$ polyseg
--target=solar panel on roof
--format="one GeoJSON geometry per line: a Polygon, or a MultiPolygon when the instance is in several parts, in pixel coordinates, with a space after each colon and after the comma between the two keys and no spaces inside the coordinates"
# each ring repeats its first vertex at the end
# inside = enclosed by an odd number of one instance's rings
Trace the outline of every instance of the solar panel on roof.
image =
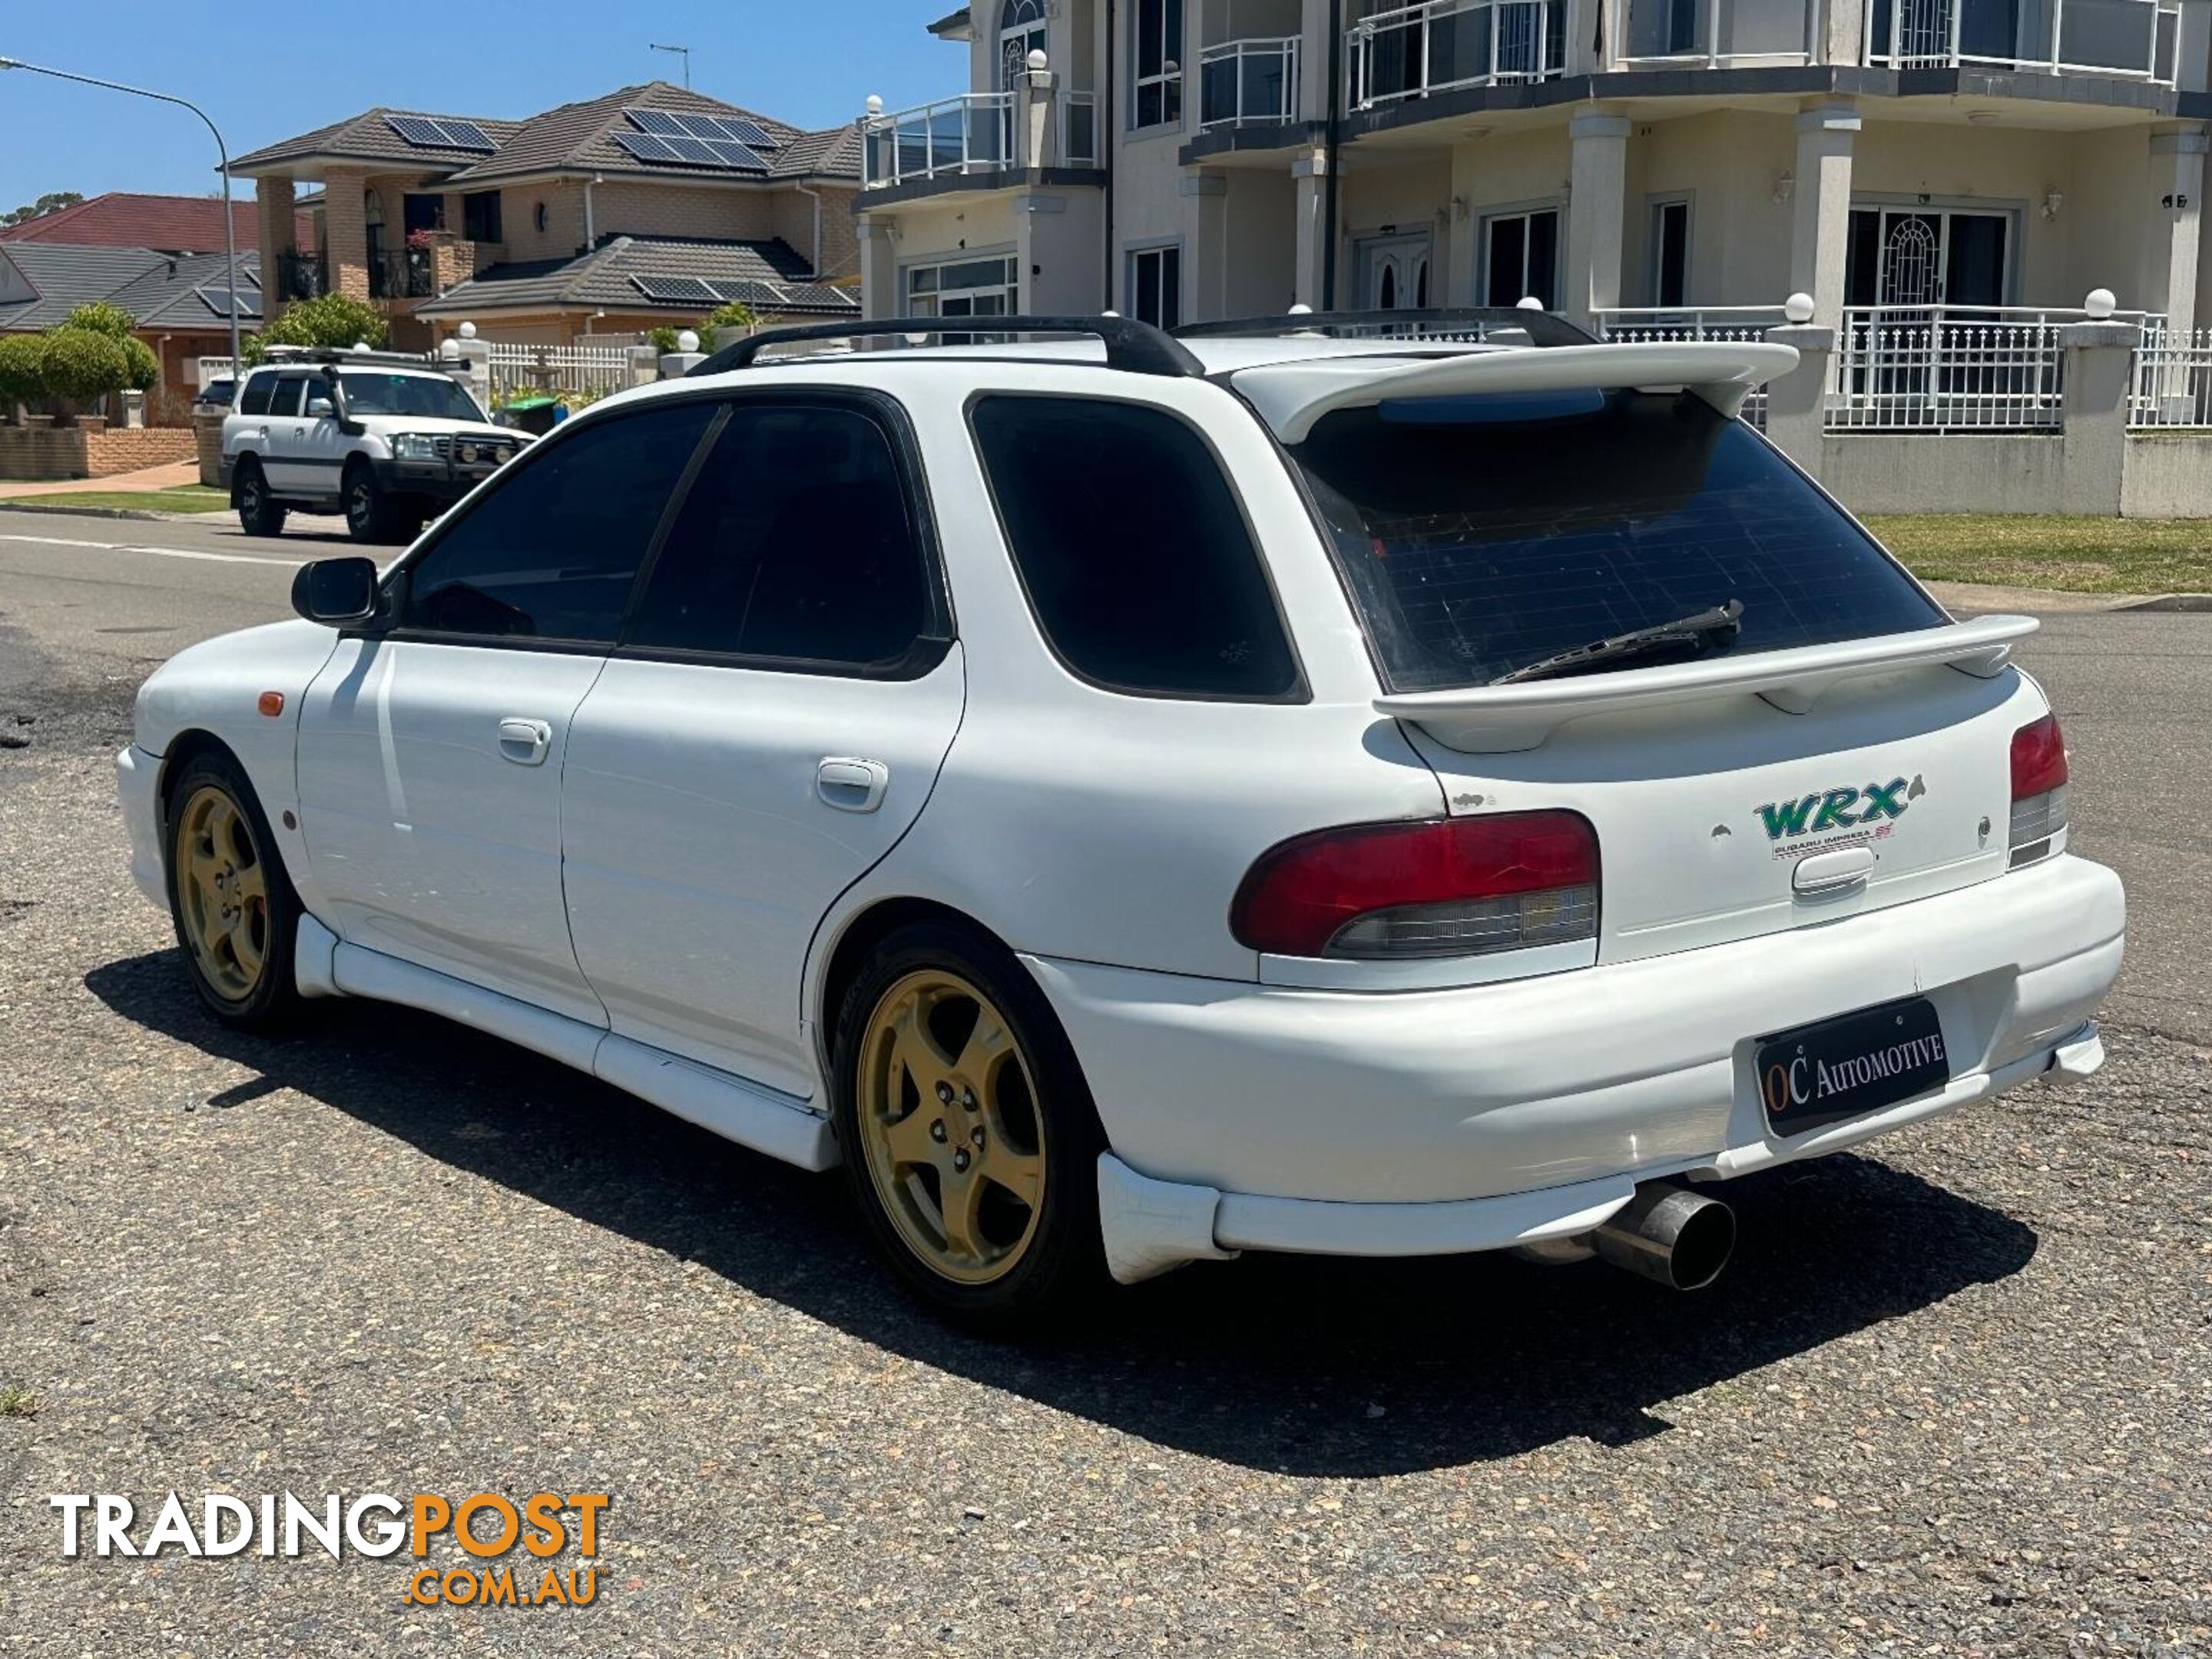
{"type": "Polygon", "coordinates": [[[705,142],[697,138],[679,137],[668,138],[665,141],[681,161],[700,165],[714,166],[720,161],[705,142]]]}
{"type": "Polygon", "coordinates": [[[724,116],[716,118],[728,137],[734,141],[757,148],[777,148],[777,141],[764,129],[757,123],[744,118],[724,116]]]}
{"type": "Polygon", "coordinates": [[[710,304],[717,302],[721,297],[712,285],[697,277],[641,275],[632,276],[633,283],[647,299],[660,302],[710,304]]]}
{"type": "Polygon", "coordinates": [[[651,162],[673,162],[678,159],[666,139],[645,133],[617,131],[611,135],[616,142],[640,160],[651,162]]]}
{"type": "Polygon", "coordinates": [[[387,124],[409,144],[420,148],[491,151],[496,147],[477,122],[463,118],[445,118],[409,114],[386,115],[387,124]]]}
{"type": "Polygon", "coordinates": [[[481,127],[474,121],[447,118],[440,122],[452,143],[457,147],[472,149],[492,150],[495,146],[481,127]]]}
{"type": "Polygon", "coordinates": [[[412,115],[388,115],[387,124],[407,143],[416,147],[450,148],[450,142],[441,125],[428,118],[412,115]]]}
{"type": "MultiPolygon", "coordinates": [[[[217,288],[199,287],[193,289],[197,296],[216,317],[228,318],[232,314],[233,300],[228,291],[217,288]]],[[[237,293],[234,302],[237,315],[242,319],[258,318],[261,314],[258,296],[241,289],[237,293]]]]}
{"type": "Polygon", "coordinates": [[[701,141],[720,163],[740,170],[765,171],[769,166],[766,161],[742,143],[732,140],[701,141]]]}
{"type": "Polygon", "coordinates": [[[623,109],[623,114],[640,131],[664,137],[688,136],[686,128],[678,118],[669,112],[655,109],[631,107],[623,109]]]}

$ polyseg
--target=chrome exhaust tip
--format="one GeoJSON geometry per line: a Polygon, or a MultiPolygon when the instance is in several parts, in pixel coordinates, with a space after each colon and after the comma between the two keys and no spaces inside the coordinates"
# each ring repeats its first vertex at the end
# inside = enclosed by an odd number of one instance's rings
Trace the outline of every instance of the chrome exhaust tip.
{"type": "Polygon", "coordinates": [[[1719,1274],[1732,1254],[1737,1228],[1731,1206],[1668,1182],[1654,1181],[1640,1185],[1630,1202],[1589,1236],[1597,1256],[1616,1266],[1676,1290],[1689,1291],[1709,1285],[1719,1274]]]}

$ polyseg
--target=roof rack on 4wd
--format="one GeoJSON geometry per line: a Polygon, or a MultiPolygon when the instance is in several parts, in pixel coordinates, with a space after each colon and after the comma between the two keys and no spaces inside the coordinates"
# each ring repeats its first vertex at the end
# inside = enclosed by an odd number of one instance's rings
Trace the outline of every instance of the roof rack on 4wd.
{"type": "Polygon", "coordinates": [[[316,363],[361,366],[368,365],[401,366],[442,374],[466,369],[466,363],[424,355],[354,348],[310,347],[274,344],[264,348],[263,365],[316,363]]]}
{"type": "Polygon", "coordinates": [[[1107,367],[1134,373],[1175,377],[1201,377],[1206,371],[1196,357],[1171,336],[1146,323],[1114,316],[994,316],[927,317],[822,324],[772,329],[720,349],[689,371],[691,375],[715,374],[753,366],[763,349],[805,341],[906,336],[1049,334],[1085,336],[1098,338],[1105,346],[1107,367]]]}
{"type": "Polygon", "coordinates": [[[1226,337],[1269,337],[1305,333],[1326,334],[1340,337],[1387,337],[1433,338],[1443,343],[1468,337],[1484,342],[1516,331],[1525,335],[1527,343],[1541,347],[1595,343],[1595,337],[1556,314],[1529,307],[1449,307],[1292,313],[1185,325],[1173,331],[1178,339],[1226,337]]]}

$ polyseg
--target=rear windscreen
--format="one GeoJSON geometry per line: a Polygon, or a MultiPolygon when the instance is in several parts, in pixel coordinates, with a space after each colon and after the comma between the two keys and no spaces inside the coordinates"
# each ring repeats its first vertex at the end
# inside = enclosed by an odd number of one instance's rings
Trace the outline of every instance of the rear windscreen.
{"type": "MultiPolygon", "coordinates": [[[[1706,642],[1706,655],[1764,651],[1936,627],[1949,620],[1870,538],[1744,426],[1690,394],[1588,391],[1401,400],[1328,414],[1291,453],[1312,489],[1389,688],[1401,691],[1483,684],[1582,645],[1740,601],[1740,631],[1706,642]]],[[[1645,666],[1666,658],[1632,654],[1602,666],[1645,666]]]]}

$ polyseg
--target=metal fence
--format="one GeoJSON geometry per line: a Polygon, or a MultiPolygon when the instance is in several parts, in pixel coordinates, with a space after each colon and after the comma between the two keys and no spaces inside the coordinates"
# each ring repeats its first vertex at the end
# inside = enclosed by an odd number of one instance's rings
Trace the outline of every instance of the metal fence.
{"type": "Polygon", "coordinates": [[[595,398],[623,389],[630,384],[629,349],[617,346],[544,346],[490,342],[489,369],[492,393],[496,400],[520,395],[568,393],[595,398]]]}
{"type": "Polygon", "coordinates": [[[1566,6],[1550,0],[1425,0],[1364,17],[1348,27],[1350,97],[1358,110],[1460,88],[1511,84],[1553,78],[1565,73],[1566,6]]]}
{"type": "Polygon", "coordinates": [[[2212,427],[2212,329],[2175,330],[2147,327],[2134,356],[2127,420],[2131,428],[2212,427]]]}
{"type": "MultiPolygon", "coordinates": [[[[1694,307],[1614,307],[1594,313],[1595,332],[1606,342],[1638,343],[1692,341],[1753,342],[1763,340],[1768,330],[1787,322],[1783,307],[1749,306],[1694,307]]],[[[1763,384],[1747,394],[1742,410],[1743,417],[1755,426],[1765,426],[1768,393],[1763,384]]]]}
{"type": "Polygon", "coordinates": [[[1834,384],[1828,400],[1826,423],[1831,429],[1929,432],[2052,429],[2061,425],[2063,408],[2062,326],[2081,317],[2081,312],[1922,306],[1846,309],[1837,346],[1834,384]]]}

